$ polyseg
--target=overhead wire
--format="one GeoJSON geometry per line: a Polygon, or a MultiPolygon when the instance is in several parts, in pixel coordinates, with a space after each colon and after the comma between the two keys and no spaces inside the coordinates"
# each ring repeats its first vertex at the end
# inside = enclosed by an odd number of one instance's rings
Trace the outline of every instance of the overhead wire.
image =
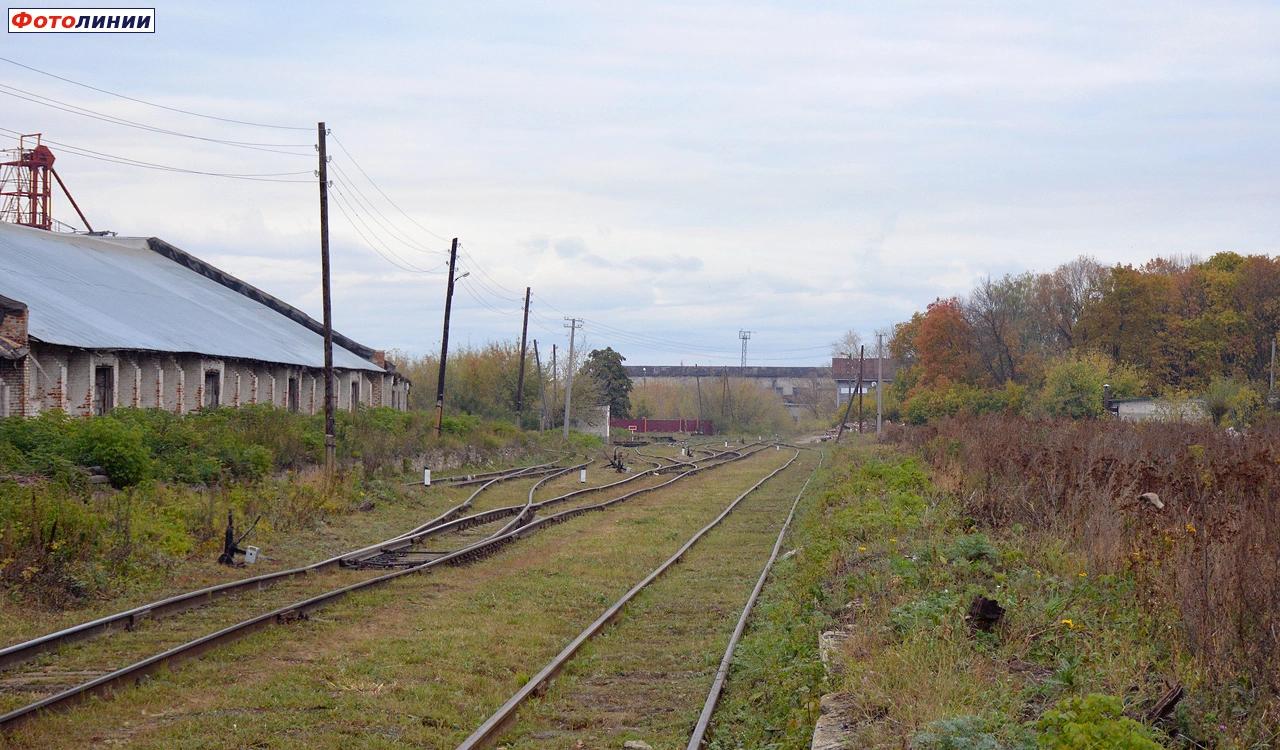
{"type": "Polygon", "coordinates": [[[286,144],[243,142],[197,135],[151,125],[81,107],[5,84],[0,84],[0,94],[72,114],[81,116],[108,123],[155,133],[201,141],[220,145],[291,156],[310,156],[310,154],[283,150],[285,148],[303,148],[314,149],[314,144],[286,144]]]}
{"type": "Polygon", "coordinates": [[[168,111],[211,120],[228,123],[262,128],[297,131],[310,131],[315,128],[265,123],[216,116],[176,107],[160,104],[109,90],[81,82],[37,68],[7,57],[0,56],[0,61],[52,78],[87,89],[144,105],[168,111]]]}
{"type": "Polygon", "coordinates": [[[355,167],[384,199],[407,219],[420,229],[442,240],[449,239],[433,231],[416,220],[389,196],[368,173],[336,134],[331,131],[330,134],[338,146],[347,156],[355,167]]]}
{"type": "Polygon", "coordinates": [[[370,247],[382,257],[403,270],[419,273],[438,273],[434,268],[429,269],[418,266],[405,259],[389,247],[361,215],[348,197],[338,186],[334,185],[330,188],[337,204],[346,218],[370,247]],[[356,226],[357,219],[364,230],[369,231],[367,235],[356,226]],[[384,252],[379,251],[380,246],[384,252]]]}
{"type": "MultiPolygon", "coordinates": [[[[314,170],[261,173],[228,173],[194,169],[145,161],[89,149],[42,137],[42,142],[58,146],[70,154],[112,163],[162,171],[232,179],[269,182],[294,183],[315,183],[314,170]],[[312,179],[282,179],[310,174],[312,179]]],[[[0,127],[0,131],[15,136],[26,135],[20,131],[0,127]]]]}
{"type": "Polygon", "coordinates": [[[419,244],[411,239],[408,235],[397,228],[391,220],[376,207],[368,197],[342,168],[336,160],[330,163],[338,174],[336,181],[350,189],[356,199],[386,231],[391,236],[409,249],[422,253],[431,254],[448,254],[443,250],[419,244]]]}

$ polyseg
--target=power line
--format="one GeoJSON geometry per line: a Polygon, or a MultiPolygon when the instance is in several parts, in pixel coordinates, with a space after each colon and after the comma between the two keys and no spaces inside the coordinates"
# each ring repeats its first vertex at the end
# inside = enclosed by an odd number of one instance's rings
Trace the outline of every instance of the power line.
{"type": "Polygon", "coordinates": [[[416,220],[387,195],[360,164],[337,135],[331,133],[334,140],[351,161],[356,168],[383,198],[417,227],[441,240],[447,240],[447,238],[433,231],[416,220]]]}
{"type": "Polygon", "coordinates": [[[338,182],[349,188],[354,194],[356,201],[396,240],[410,249],[421,253],[447,255],[447,251],[433,249],[416,243],[405,233],[400,230],[377,208],[351,179],[336,161],[333,165],[339,176],[338,182]]]}
{"type": "Polygon", "coordinates": [[[150,132],[257,151],[294,156],[310,156],[310,154],[281,150],[285,148],[314,148],[314,144],[285,144],[242,142],[197,135],[146,124],[89,109],[4,84],[0,84],[0,94],[54,109],[108,123],[150,132]]]}
{"type": "Polygon", "coordinates": [[[358,212],[344,192],[335,185],[333,189],[335,200],[344,216],[370,248],[387,261],[406,271],[421,273],[436,273],[435,269],[428,269],[417,266],[404,259],[388,247],[358,212]],[[369,236],[356,225],[356,220],[368,231],[369,236]],[[382,248],[385,252],[380,251],[378,247],[382,248]]]}
{"type": "MultiPolygon", "coordinates": [[[[254,181],[290,183],[302,183],[315,184],[314,170],[265,173],[227,173],[193,169],[144,161],[79,147],[42,137],[43,142],[58,146],[70,154],[112,163],[169,172],[254,181]],[[312,175],[313,179],[280,179],[300,175],[312,175]]],[[[15,136],[25,135],[20,131],[0,127],[0,131],[15,136]]]]}
{"type": "Polygon", "coordinates": [[[173,112],[206,119],[235,124],[273,129],[304,131],[312,131],[311,127],[289,126],[248,121],[205,114],[184,109],[160,104],[115,92],[68,78],[30,66],[7,57],[0,57],[0,61],[6,62],[21,68],[90,90],[148,106],[173,112]]]}

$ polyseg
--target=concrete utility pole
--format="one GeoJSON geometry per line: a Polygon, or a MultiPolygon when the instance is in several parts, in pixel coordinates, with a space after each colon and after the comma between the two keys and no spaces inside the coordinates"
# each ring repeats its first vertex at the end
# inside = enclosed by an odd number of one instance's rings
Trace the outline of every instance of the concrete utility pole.
{"type": "Polygon", "coordinates": [[[521,340],[516,399],[516,424],[518,428],[521,424],[521,419],[523,408],[523,390],[526,354],[527,331],[530,303],[531,288],[526,286],[521,340]]]}
{"type": "Polygon", "coordinates": [[[861,435],[863,431],[863,390],[862,386],[864,375],[865,346],[860,346],[859,359],[858,392],[858,431],[861,435]]]}
{"type": "Polygon", "coordinates": [[[877,438],[882,434],[883,391],[884,384],[883,375],[883,333],[877,332],[877,386],[876,403],[877,413],[876,430],[877,438]]]}
{"type": "Polygon", "coordinates": [[[752,331],[743,330],[739,329],[738,336],[741,340],[741,359],[740,364],[742,368],[746,368],[747,354],[747,343],[751,337],[752,331]]]}
{"type": "Polygon", "coordinates": [[[323,331],[325,438],[324,436],[326,478],[332,479],[336,464],[336,439],[335,435],[333,349],[329,239],[327,153],[327,129],[324,122],[319,122],[317,126],[319,164],[318,169],[321,243],[323,331]]]}
{"type": "Polygon", "coordinates": [[[570,332],[569,358],[566,373],[566,383],[563,430],[563,435],[567,440],[569,433],[572,382],[575,364],[575,332],[583,326],[583,320],[566,316],[564,327],[569,328],[570,332]]]}
{"type": "Polygon", "coordinates": [[[697,394],[698,416],[698,425],[696,428],[696,432],[701,432],[703,417],[703,404],[700,383],[700,375],[695,373],[695,381],[697,394]]]}
{"type": "Polygon", "coordinates": [[[452,297],[454,292],[456,263],[458,244],[458,240],[455,236],[452,241],[450,255],[447,287],[443,319],[443,327],[441,351],[439,363],[436,404],[436,411],[435,434],[438,438],[441,434],[444,406],[446,369],[452,297]]]}
{"type": "Polygon", "coordinates": [[[539,432],[542,432],[545,428],[547,413],[547,403],[545,383],[539,355],[538,347],[536,339],[533,342],[533,346],[541,399],[541,408],[539,416],[539,432]]]}
{"type": "MultiPolygon", "coordinates": [[[[557,355],[557,345],[553,343],[551,362],[552,395],[551,404],[554,410],[555,402],[558,398],[558,378],[557,355]]],[[[549,416],[548,426],[554,428],[553,411],[549,416]]]]}

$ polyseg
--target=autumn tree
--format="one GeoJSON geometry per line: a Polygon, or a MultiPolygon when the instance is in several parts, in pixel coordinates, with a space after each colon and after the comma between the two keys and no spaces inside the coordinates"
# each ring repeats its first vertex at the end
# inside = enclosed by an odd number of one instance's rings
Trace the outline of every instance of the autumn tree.
{"type": "Polygon", "coordinates": [[[973,330],[965,316],[960,301],[954,298],[939,299],[929,305],[920,323],[918,332],[914,337],[921,382],[928,384],[943,379],[955,382],[965,382],[973,380],[977,370],[973,345],[973,330]]]}

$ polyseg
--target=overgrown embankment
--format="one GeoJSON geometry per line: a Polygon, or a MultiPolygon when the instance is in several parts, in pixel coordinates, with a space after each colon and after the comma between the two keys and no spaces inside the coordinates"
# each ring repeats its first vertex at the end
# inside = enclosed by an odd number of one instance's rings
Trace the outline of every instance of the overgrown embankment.
{"type": "MultiPolygon", "coordinates": [[[[1156,574],[1177,577],[1182,545],[1208,544],[1202,521],[1178,518],[1178,535],[1161,525],[1159,563],[1145,556],[1142,565],[1106,564],[1064,524],[1049,519],[1065,509],[1051,503],[1057,486],[1072,485],[1084,504],[1087,484],[1105,462],[1066,469],[1048,451],[1009,459],[1007,478],[996,465],[966,461],[966,446],[998,453],[1000,445],[1037,440],[1011,425],[989,425],[1008,434],[999,444],[994,434],[937,436],[919,443],[935,467],[901,447],[838,448],[817,492],[809,497],[788,546],[798,551],[780,563],[739,652],[710,748],[805,748],[823,701],[843,726],[849,747],[929,749],[1269,747],[1276,722],[1257,674],[1224,681],[1189,647],[1180,600],[1148,580],[1156,574]],[[978,596],[998,602],[1004,613],[986,629],[982,617],[969,616],[978,596]],[[1018,468],[1032,466],[1025,486],[1012,487],[1018,468]],[[823,631],[830,646],[825,670],[817,644],[823,631]],[[1171,687],[1181,684],[1187,697],[1170,708],[1171,687]],[[1005,498],[1001,513],[990,506],[997,494],[1005,498]]],[[[1184,502],[1174,488],[1190,477],[1170,471],[1168,514],[1184,502]]],[[[1108,515],[1083,529],[1119,523],[1122,535],[1143,525],[1108,515]]],[[[1105,503],[1115,489],[1094,488],[1097,503],[1105,503]]],[[[1084,450],[1067,442],[1055,445],[1066,456],[1084,450]]],[[[1211,443],[1205,455],[1220,457],[1211,443]]]]}
{"type": "Polygon", "coordinates": [[[173,564],[192,555],[215,555],[229,510],[241,530],[260,516],[253,543],[320,523],[327,518],[399,496],[406,472],[426,463],[437,469],[495,461],[508,465],[550,447],[509,425],[466,416],[446,418],[442,437],[435,438],[430,414],[377,408],[337,414],[338,454],[342,469],[335,485],[327,487],[317,467],[323,456],[323,418],[262,406],[209,410],[179,417],[159,410],[117,410],[108,416],[81,420],[52,412],[35,419],[0,419],[0,581],[10,596],[58,607],[162,578],[173,564]],[[89,466],[102,470],[111,485],[91,483],[89,466]]]}

